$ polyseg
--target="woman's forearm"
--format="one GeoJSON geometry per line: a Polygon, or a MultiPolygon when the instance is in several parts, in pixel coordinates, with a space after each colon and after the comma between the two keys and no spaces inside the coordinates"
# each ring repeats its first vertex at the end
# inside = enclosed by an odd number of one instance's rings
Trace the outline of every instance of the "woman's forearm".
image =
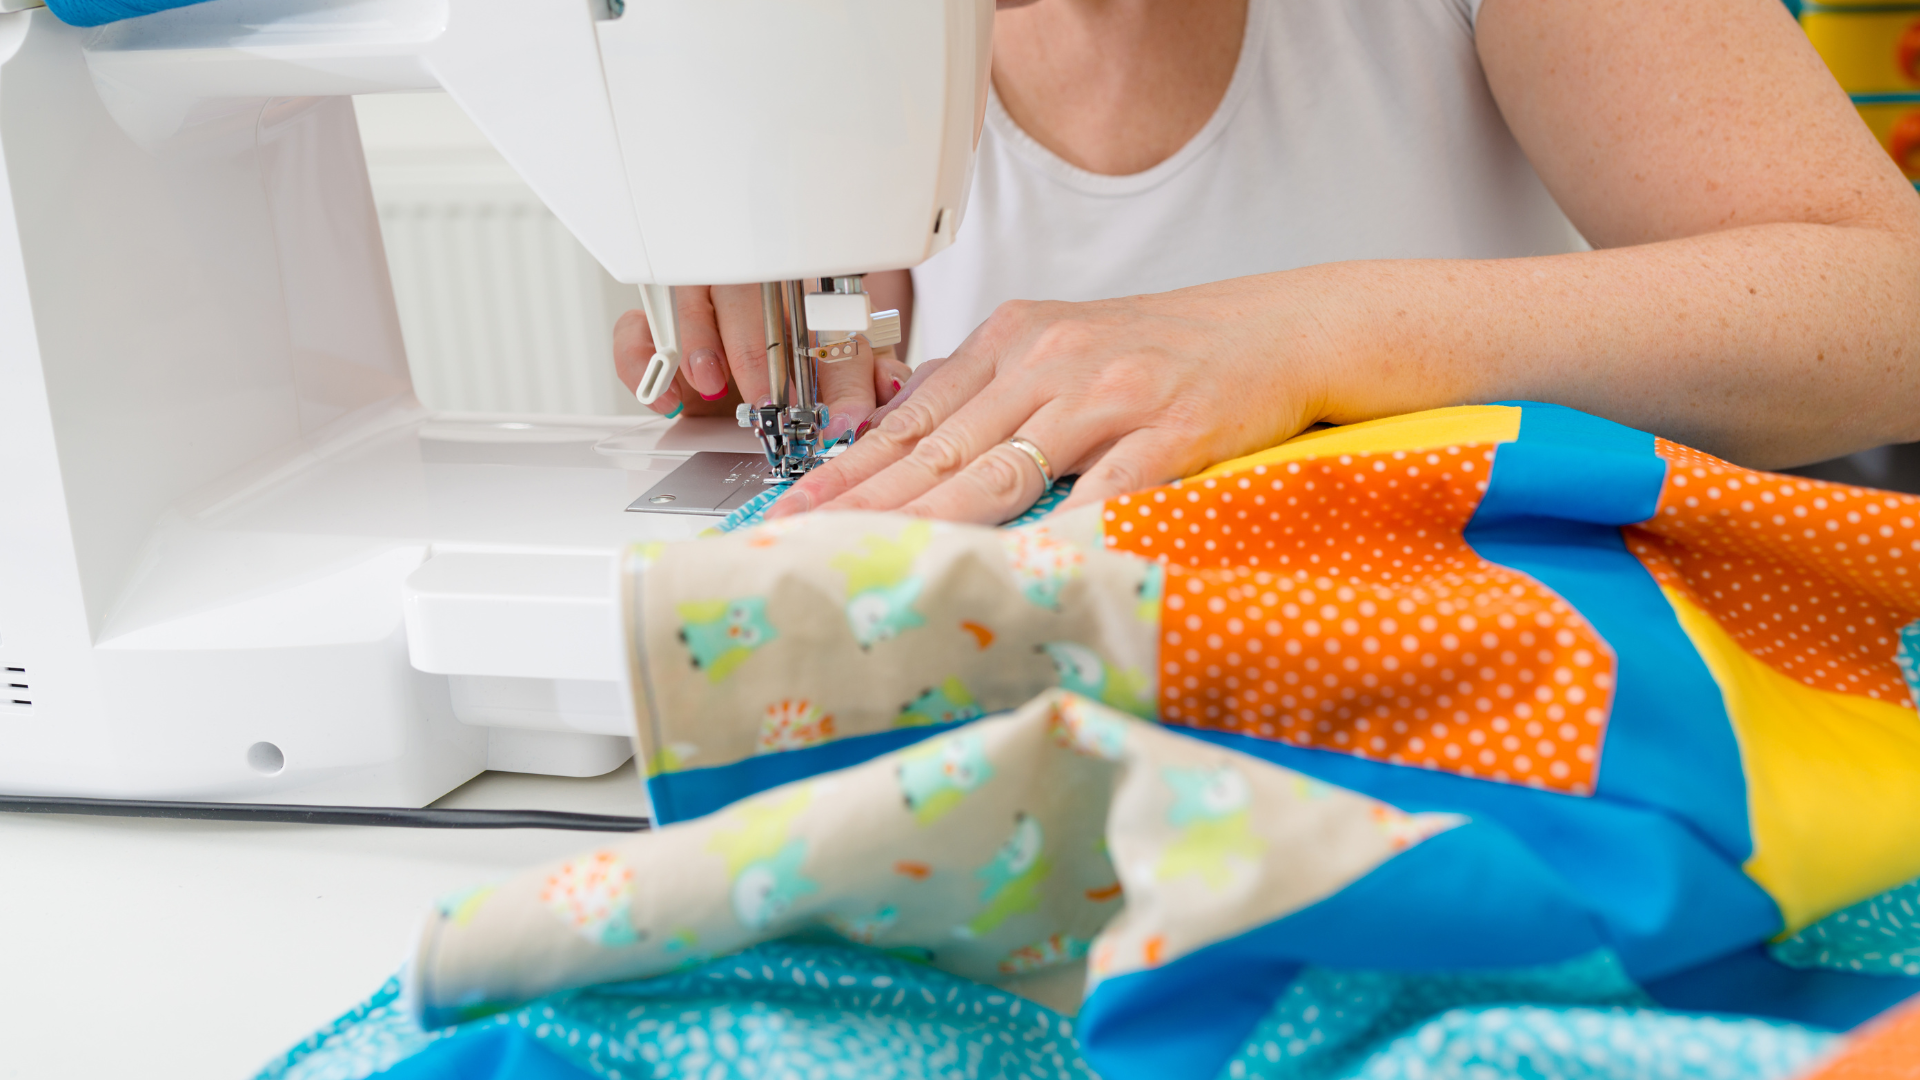
{"type": "Polygon", "coordinates": [[[1785,467],[1920,435],[1920,232],[1894,228],[1769,224],[1626,248],[1527,259],[1340,263],[1225,283],[1215,302],[1245,314],[1249,288],[1266,294],[1276,343],[1287,356],[1306,348],[1321,420],[1349,422],[1447,404],[1519,399],[1564,403],[1758,467],[1785,467]]]}

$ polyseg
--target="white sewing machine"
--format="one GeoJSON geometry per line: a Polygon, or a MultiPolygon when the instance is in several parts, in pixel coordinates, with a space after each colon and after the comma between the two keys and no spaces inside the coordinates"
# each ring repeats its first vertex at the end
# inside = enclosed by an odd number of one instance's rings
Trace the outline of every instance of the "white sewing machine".
{"type": "MultiPolygon", "coordinates": [[[[349,94],[445,88],[617,280],[655,285],[760,282],[789,344],[828,350],[864,323],[857,274],[913,265],[950,243],[964,207],[986,87],[993,0],[283,0],[214,0],[89,30],[64,26],[43,9],[0,13],[0,794],[421,806],[486,768],[571,775],[602,774],[630,756],[630,694],[615,584],[617,553],[632,540],[689,536],[713,521],[627,511],[693,451],[746,449],[734,423],[428,414],[413,397],[349,94]],[[810,337],[797,278],[831,281],[810,337]]],[[[790,397],[745,419],[790,447],[806,438],[805,354],[789,354],[790,397]]],[[[665,367],[674,360],[665,288],[649,295],[665,367]]]]}

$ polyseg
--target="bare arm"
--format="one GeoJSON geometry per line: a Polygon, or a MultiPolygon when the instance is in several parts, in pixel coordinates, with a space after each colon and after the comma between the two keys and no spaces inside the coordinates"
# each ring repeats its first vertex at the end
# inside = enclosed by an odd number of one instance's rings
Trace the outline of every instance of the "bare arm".
{"type": "Polygon", "coordinates": [[[1783,7],[1772,0],[1691,0],[1687,3],[1627,5],[1538,0],[1486,0],[1477,29],[1482,62],[1506,120],[1556,199],[1599,252],[1547,258],[1475,263],[1347,264],[1308,271],[1334,351],[1322,415],[1343,421],[1441,402],[1526,398],[1567,403],[1761,467],[1795,464],[1882,443],[1920,438],[1920,199],[1872,138],[1783,7]]]}
{"type": "Polygon", "coordinates": [[[1165,481],[1286,438],[1317,420],[1349,422],[1449,404],[1524,399],[1565,403],[1759,467],[1796,464],[1920,434],[1920,197],[1871,138],[1778,0],[1703,0],[1630,6],[1578,0],[1484,0],[1478,43],[1495,97],[1539,174],[1597,251],[1529,259],[1349,262],[1233,280],[1162,294],[1083,304],[1005,304],[921,388],[838,461],[805,479],[773,513],[816,507],[891,508],[972,520],[1004,520],[1040,494],[1038,468],[1003,440],[1016,433],[1044,448],[1059,474],[1082,473],[1073,504],[1165,481]]]}

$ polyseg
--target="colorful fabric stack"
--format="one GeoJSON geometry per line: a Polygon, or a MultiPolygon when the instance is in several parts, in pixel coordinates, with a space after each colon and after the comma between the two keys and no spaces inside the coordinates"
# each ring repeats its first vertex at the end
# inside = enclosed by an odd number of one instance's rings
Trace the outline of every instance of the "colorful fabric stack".
{"type": "Polygon", "coordinates": [[[1849,93],[1864,122],[1916,186],[1920,189],[1920,5],[1904,0],[1823,0],[1799,5],[1799,17],[1811,41],[1841,85],[1849,93]]]}
{"type": "Polygon", "coordinates": [[[1899,960],[1861,967],[1860,932],[1885,958],[1919,946],[1900,887],[1920,876],[1920,723],[1902,660],[1920,608],[1920,499],[1755,472],[1562,407],[1509,405],[1452,409],[1313,433],[1189,480],[1001,531],[887,515],[814,515],[633,553],[628,571],[639,732],[663,829],[446,904],[432,919],[410,972],[417,1009],[433,1022],[494,1013],[568,987],[656,976],[779,937],[819,935],[1009,987],[1086,965],[1076,1031],[1086,1059],[1107,1078],[1249,1074],[1246,1047],[1320,971],[1371,972],[1405,984],[1605,966],[1628,1001],[1847,1029],[1920,989],[1899,960]]]}

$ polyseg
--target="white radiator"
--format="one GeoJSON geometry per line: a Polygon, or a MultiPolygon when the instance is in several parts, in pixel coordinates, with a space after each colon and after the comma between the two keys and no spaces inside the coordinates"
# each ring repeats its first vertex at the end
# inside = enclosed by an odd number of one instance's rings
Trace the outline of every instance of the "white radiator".
{"type": "Polygon", "coordinates": [[[615,378],[611,358],[611,329],[619,313],[637,305],[636,289],[615,283],[504,162],[454,103],[441,93],[360,97],[356,102],[408,359],[417,395],[428,407],[448,411],[596,414],[639,412],[639,406],[615,378]]]}

